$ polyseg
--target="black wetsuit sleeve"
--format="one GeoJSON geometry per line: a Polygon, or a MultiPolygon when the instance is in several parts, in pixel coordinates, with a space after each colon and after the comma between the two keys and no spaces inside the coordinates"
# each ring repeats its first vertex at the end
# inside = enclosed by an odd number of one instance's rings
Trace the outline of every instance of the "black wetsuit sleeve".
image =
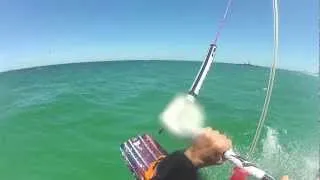
{"type": "Polygon", "coordinates": [[[197,169],[192,163],[185,155],[182,151],[177,151],[171,154],[170,154],[158,164],[157,168],[157,172],[155,178],[153,179],[158,180],[198,180],[198,176],[197,169]]]}

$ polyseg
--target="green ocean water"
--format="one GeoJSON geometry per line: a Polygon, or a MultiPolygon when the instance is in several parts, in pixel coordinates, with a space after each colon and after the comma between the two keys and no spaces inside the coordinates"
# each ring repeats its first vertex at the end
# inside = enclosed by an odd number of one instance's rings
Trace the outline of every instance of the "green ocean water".
{"type": "MultiPolygon", "coordinates": [[[[158,135],[157,131],[159,127],[158,116],[168,102],[180,92],[186,92],[191,84],[201,62],[159,61],[120,61],[116,62],[103,62],[48,66],[1,73],[0,80],[0,180],[103,180],[107,179],[128,180],[133,179],[120,156],[119,145],[129,137],[142,133],[150,133],[169,151],[186,147],[187,143],[174,138],[167,134],[158,135]]],[[[258,164],[276,176],[288,174],[294,179],[315,180],[319,167],[319,115],[318,78],[298,72],[278,70],[269,113],[256,154],[252,157],[258,164]]],[[[232,138],[235,148],[245,156],[252,139],[263,103],[269,70],[258,67],[217,63],[211,71],[200,93],[199,100],[206,110],[207,125],[218,129],[232,138]]],[[[228,179],[231,165],[203,169],[206,179],[228,179]]]]}

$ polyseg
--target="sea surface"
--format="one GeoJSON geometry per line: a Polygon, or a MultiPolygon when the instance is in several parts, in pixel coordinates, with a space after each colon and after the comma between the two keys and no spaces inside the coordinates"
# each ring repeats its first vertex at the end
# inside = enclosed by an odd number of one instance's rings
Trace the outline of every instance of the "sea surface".
{"type": "MultiPolygon", "coordinates": [[[[174,61],[115,61],[47,66],[0,73],[0,180],[129,180],[133,179],[120,155],[119,145],[130,137],[143,133],[148,133],[155,137],[165,149],[171,152],[188,146],[188,142],[177,139],[166,133],[158,135],[159,123],[158,116],[169,101],[178,94],[187,92],[200,66],[200,62],[174,61]]],[[[319,169],[319,115],[318,78],[298,72],[278,70],[271,102],[270,110],[255,155],[248,157],[276,177],[285,174],[290,175],[292,180],[315,180],[319,169]]],[[[267,68],[243,65],[216,63],[210,72],[200,93],[199,100],[206,112],[207,125],[226,133],[233,140],[234,148],[246,157],[263,105],[269,71],[267,68]]],[[[206,179],[228,179],[232,169],[230,163],[225,165],[208,168],[201,170],[206,179]]]]}

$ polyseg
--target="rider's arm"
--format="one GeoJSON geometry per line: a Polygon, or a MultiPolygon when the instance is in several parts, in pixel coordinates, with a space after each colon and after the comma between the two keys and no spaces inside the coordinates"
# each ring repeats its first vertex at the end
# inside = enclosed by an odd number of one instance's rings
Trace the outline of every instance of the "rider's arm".
{"type": "Polygon", "coordinates": [[[215,131],[210,128],[206,128],[197,138],[195,138],[191,147],[184,151],[177,151],[169,155],[160,162],[157,167],[156,176],[155,180],[175,180],[179,179],[184,180],[195,180],[198,178],[197,171],[199,168],[211,165],[216,164],[222,161],[222,157],[224,152],[231,148],[231,141],[225,136],[221,134],[217,131],[215,131]]]}

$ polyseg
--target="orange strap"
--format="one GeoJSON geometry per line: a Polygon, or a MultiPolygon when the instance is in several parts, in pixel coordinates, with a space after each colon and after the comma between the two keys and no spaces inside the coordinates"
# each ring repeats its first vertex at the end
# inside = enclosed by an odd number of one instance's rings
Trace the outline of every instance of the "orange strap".
{"type": "Polygon", "coordinates": [[[151,163],[147,171],[145,171],[144,176],[144,180],[152,180],[156,174],[156,168],[159,163],[160,161],[161,163],[161,159],[162,160],[166,157],[163,155],[158,158],[158,159],[151,163]]]}

